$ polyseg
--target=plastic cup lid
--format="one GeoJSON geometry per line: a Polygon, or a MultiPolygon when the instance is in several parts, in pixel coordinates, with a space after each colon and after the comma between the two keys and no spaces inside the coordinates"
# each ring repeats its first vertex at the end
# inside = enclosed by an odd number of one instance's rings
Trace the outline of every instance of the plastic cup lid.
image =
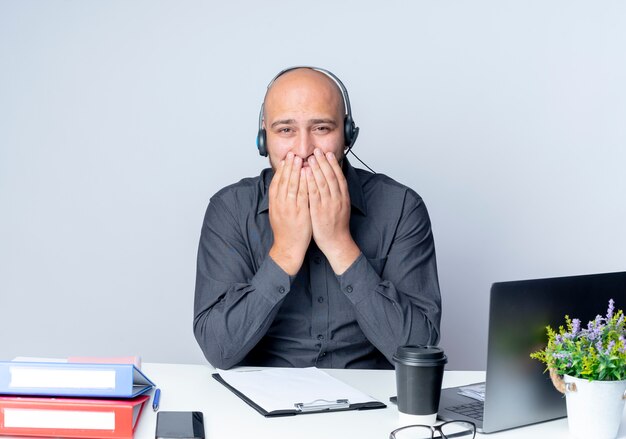
{"type": "Polygon", "coordinates": [[[400,346],[393,357],[393,361],[405,364],[418,365],[432,365],[447,364],[447,358],[442,349],[436,346],[400,346]]]}

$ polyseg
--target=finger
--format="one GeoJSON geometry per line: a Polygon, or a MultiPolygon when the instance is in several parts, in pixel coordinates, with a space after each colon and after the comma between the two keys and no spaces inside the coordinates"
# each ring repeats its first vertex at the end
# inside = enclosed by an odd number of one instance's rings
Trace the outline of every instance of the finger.
{"type": "Polygon", "coordinates": [[[338,186],[342,196],[349,196],[347,181],[343,173],[343,171],[336,156],[331,152],[326,153],[326,157],[334,173],[337,180],[338,186]]]}
{"type": "Polygon", "coordinates": [[[289,178],[287,193],[287,197],[295,202],[296,201],[299,188],[300,176],[300,172],[302,165],[302,160],[299,156],[295,156],[293,160],[291,174],[289,178]]]}
{"type": "Polygon", "coordinates": [[[284,160],[281,160],[277,167],[270,183],[269,190],[269,194],[270,198],[276,197],[282,173],[284,168],[285,162],[284,160]]]}
{"type": "Polygon", "coordinates": [[[308,210],[309,201],[308,194],[308,185],[306,177],[306,171],[303,167],[300,170],[298,193],[297,202],[300,209],[308,210]]]}
{"type": "Polygon", "coordinates": [[[317,191],[319,194],[320,199],[327,198],[331,197],[330,189],[328,185],[327,181],[320,167],[316,157],[312,156],[308,158],[309,164],[309,168],[312,174],[315,184],[317,191]]]}
{"type": "Polygon", "coordinates": [[[304,169],[306,173],[306,178],[308,194],[309,204],[312,212],[317,210],[319,206],[320,202],[320,195],[314,175],[311,167],[304,169]]]}
{"type": "Polygon", "coordinates": [[[327,158],[322,151],[317,147],[314,153],[321,169],[328,184],[331,195],[336,196],[340,196],[340,189],[334,172],[327,158]]]}
{"type": "Polygon", "coordinates": [[[284,200],[287,196],[288,187],[293,165],[294,155],[291,151],[286,156],[284,168],[279,183],[277,197],[284,200]]]}

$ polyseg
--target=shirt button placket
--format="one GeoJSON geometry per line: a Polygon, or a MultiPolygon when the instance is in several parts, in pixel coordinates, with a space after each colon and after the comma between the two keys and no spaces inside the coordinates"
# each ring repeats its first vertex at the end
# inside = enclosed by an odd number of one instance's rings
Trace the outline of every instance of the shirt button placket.
{"type": "Polygon", "coordinates": [[[317,360],[316,363],[318,367],[325,367],[329,366],[329,358],[326,351],[328,347],[326,339],[329,324],[328,317],[328,299],[327,282],[328,271],[323,256],[316,251],[312,256],[310,260],[311,284],[313,316],[312,335],[315,340],[315,344],[317,360]]]}

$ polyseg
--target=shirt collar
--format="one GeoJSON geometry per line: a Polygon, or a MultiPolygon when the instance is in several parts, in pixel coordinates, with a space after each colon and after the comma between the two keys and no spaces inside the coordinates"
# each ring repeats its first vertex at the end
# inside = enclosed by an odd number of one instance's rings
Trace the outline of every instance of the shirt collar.
{"type": "Polygon", "coordinates": [[[268,194],[269,188],[270,183],[274,174],[274,172],[271,168],[267,168],[262,170],[259,181],[260,189],[259,201],[258,205],[257,214],[261,214],[269,209],[269,198],[268,194]]]}
{"type": "MultiPolygon", "coordinates": [[[[367,214],[366,204],[360,179],[356,171],[349,162],[347,158],[344,158],[343,163],[343,171],[346,178],[352,207],[358,209],[365,217],[367,214]]],[[[259,184],[260,184],[260,197],[258,205],[257,214],[267,211],[269,207],[269,201],[268,192],[270,183],[274,174],[273,169],[267,168],[261,172],[259,184]]]]}

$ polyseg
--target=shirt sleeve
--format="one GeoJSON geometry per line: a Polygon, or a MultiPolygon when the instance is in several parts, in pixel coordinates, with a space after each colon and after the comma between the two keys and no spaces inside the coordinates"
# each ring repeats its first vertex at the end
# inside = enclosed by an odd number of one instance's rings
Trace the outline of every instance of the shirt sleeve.
{"type": "Polygon", "coordinates": [[[198,251],[193,324],[194,334],[206,358],[214,367],[227,369],[240,363],[268,330],[282,302],[289,291],[294,278],[282,270],[268,255],[257,268],[238,222],[220,198],[213,197],[207,209],[202,229],[198,251]]]}
{"type": "Polygon", "coordinates": [[[385,258],[368,260],[362,253],[343,274],[337,277],[342,291],[355,308],[359,325],[367,338],[391,362],[397,347],[404,345],[433,345],[439,342],[439,329],[441,314],[441,303],[434,244],[429,216],[422,199],[413,191],[407,190],[401,215],[395,233],[395,237],[385,258]]]}

